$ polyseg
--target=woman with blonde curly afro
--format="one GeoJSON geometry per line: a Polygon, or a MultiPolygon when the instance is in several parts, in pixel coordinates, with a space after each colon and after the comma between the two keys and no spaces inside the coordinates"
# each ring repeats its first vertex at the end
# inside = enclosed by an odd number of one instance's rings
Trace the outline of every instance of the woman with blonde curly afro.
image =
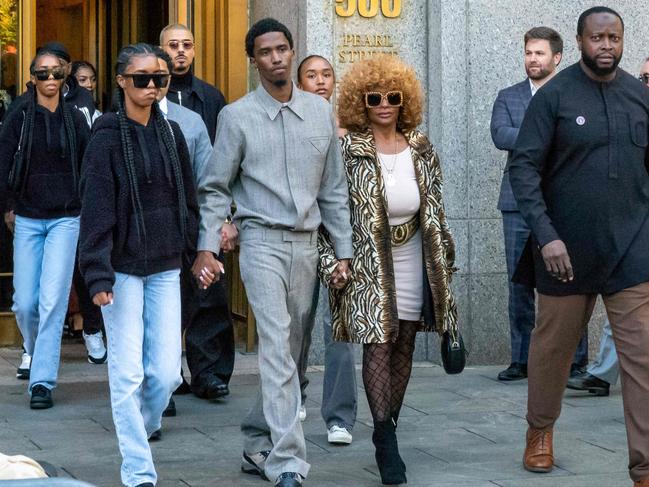
{"type": "Polygon", "coordinates": [[[352,66],[341,81],[338,100],[339,125],[349,131],[341,140],[349,191],[354,248],[353,275],[348,284],[340,289],[330,271],[336,264],[332,248],[325,235],[320,240],[322,277],[329,285],[333,333],[335,340],[363,343],[363,380],[374,423],[373,443],[376,449],[375,456],[384,485],[406,484],[405,465],[399,453],[396,435],[397,422],[410,375],[417,331],[457,332],[457,313],[450,285],[454,259],[454,244],[445,219],[441,190],[442,178],[439,159],[427,137],[415,129],[422,121],[423,101],[422,88],[413,69],[396,56],[378,55],[352,66]]]}

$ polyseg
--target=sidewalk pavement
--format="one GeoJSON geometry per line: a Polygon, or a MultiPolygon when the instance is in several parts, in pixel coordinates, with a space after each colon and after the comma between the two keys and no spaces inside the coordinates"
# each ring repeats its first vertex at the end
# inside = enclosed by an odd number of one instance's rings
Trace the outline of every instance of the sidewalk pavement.
{"type": "MultiPolygon", "coordinates": [[[[427,363],[420,363],[415,366],[398,427],[400,449],[406,463],[409,487],[630,487],[632,483],[627,474],[627,451],[620,387],[611,388],[611,397],[598,398],[567,390],[562,413],[555,432],[556,469],[550,474],[535,474],[524,471],[521,464],[525,429],[526,381],[502,383],[494,379],[501,367],[470,367],[459,376],[447,376],[440,367],[427,363]]],[[[106,367],[87,364],[83,344],[65,343],[59,385],[54,394],[55,407],[49,410],[33,411],[29,409],[26,382],[15,379],[15,369],[20,360],[20,350],[0,348],[0,453],[23,454],[54,464],[62,474],[100,486],[120,486],[119,471],[120,459],[109,406],[106,367]]],[[[162,441],[151,444],[161,487],[264,487],[273,485],[240,472],[242,440],[238,425],[257,392],[256,356],[238,354],[236,371],[231,383],[231,395],[221,401],[208,402],[189,395],[175,396],[179,416],[164,419],[162,441]]],[[[323,368],[312,367],[309,376],[308,417],[304,424],[311,473],[304,487],[379,487],[380,483],[371,442],[372,423],[359,374],[359,415],[352,446],[336,447],[327,444],[325,427],[320,416],[323,368]]]]}

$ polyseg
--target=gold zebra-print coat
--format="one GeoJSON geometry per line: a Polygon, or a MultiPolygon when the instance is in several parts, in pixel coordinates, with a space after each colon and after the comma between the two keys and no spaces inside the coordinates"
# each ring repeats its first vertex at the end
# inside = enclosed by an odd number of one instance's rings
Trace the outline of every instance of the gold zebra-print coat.
{"type": "MultiPolygon", "coordinates": [[[[390,234],[384,185],[372,133],[368,131],[347,133],[341,140],[349,193],[354,252],[352,263],[352,279],[342,290],[329,289],[333,336],[335,340],[362,343],[383,343],[395,341],[398,333],[398,320],[390,234]]],[[[427,137],[419,131],[408,131],[403,134],[410,146],[421,199],[419,216],[423,247],[425,272],[432,295],[432,312],[429,320],[422,320],[420,331],[436,331],[440,334],[447,330],[457,329],[457,310],[451,288],[451,280],[454,270],[455,247],[446,221],[442,197],[442,173],[439,159],[427,137]]],[[[320,261],[319,270],[321,279],[326,285],[336,265],[336,258],[325,230],[321,230],[319,241],[320,261]]]]}

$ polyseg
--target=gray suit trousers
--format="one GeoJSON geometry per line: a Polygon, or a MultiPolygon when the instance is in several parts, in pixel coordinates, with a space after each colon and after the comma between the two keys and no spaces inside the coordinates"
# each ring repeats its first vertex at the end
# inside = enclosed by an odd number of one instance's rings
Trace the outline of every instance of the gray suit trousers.
{"type": "Polygon", "coordinates": [[[260,451],[272,450],[265,463],[265,475],[273,482],[282,472],[296,472],[306,478],[310,467],[306,460],[306,446],[299,414],[301,396],[299,375],[305,344],[309,344],[315,318],[316,296],[318,290],[317,267],[318,260],[317,241],[317,232],[297,232],[269,229],[247,229],[243,226],[240,237],[240,271],[249,301],[256,318],[259,341],[258,354],[260,377],[260,391],[254,405],[242,422],[241,429],[244,436],[244,449],[247,454],[253,454],[260,451]]]}

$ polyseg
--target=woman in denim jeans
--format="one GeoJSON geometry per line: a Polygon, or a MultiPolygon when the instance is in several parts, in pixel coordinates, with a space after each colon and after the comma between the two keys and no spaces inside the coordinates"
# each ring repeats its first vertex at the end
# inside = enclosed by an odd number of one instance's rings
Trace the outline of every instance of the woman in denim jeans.
{"type": "MultiPolygon", "coordinates": [[[[125,46],[119,53],[116,65],[117,97],[117,113],[105,114],[95,122],[92,137],[85,155],[81,180],[83,209],[81,214],[80,267],[94,303],[101,307],[108,340],[108,372],[113,418],[122,456],[121,479],[127,487],[155,485],[157,479],[148,440],[160,439],[161,417],[173,391],[181,383],[181,327],[179,273],[184,252],[196,239],[198,208],[187,146],[178,125],[165,119],[155,102],[159,88],[169,82],[169,75],[160,73],[157,57],[152,46],[145,44],[125,46]]],[[[206,283],[215,276],[205,274],[206,283]]]]}
{"type": "Polygon", "coordinates": [[[30,64],[31,81],[24,105],[10,113],[3,125],[0,134],[0,208],[5,214],[5,221],[14,233],[14,283],[13,310],[24,341],[23,363],[19,369],[19,378],[30,378],[31,409],[44,409],[53,406],[51,390],[56,386],[60,354],[61,335],[68,302],[79,230],[80,199],[78,195],[80,164],[88,139],[89,129],[82,114],[64,102],[61,90],[65,80],[66,72],[56,52],[41,49],[30,64]]]}

